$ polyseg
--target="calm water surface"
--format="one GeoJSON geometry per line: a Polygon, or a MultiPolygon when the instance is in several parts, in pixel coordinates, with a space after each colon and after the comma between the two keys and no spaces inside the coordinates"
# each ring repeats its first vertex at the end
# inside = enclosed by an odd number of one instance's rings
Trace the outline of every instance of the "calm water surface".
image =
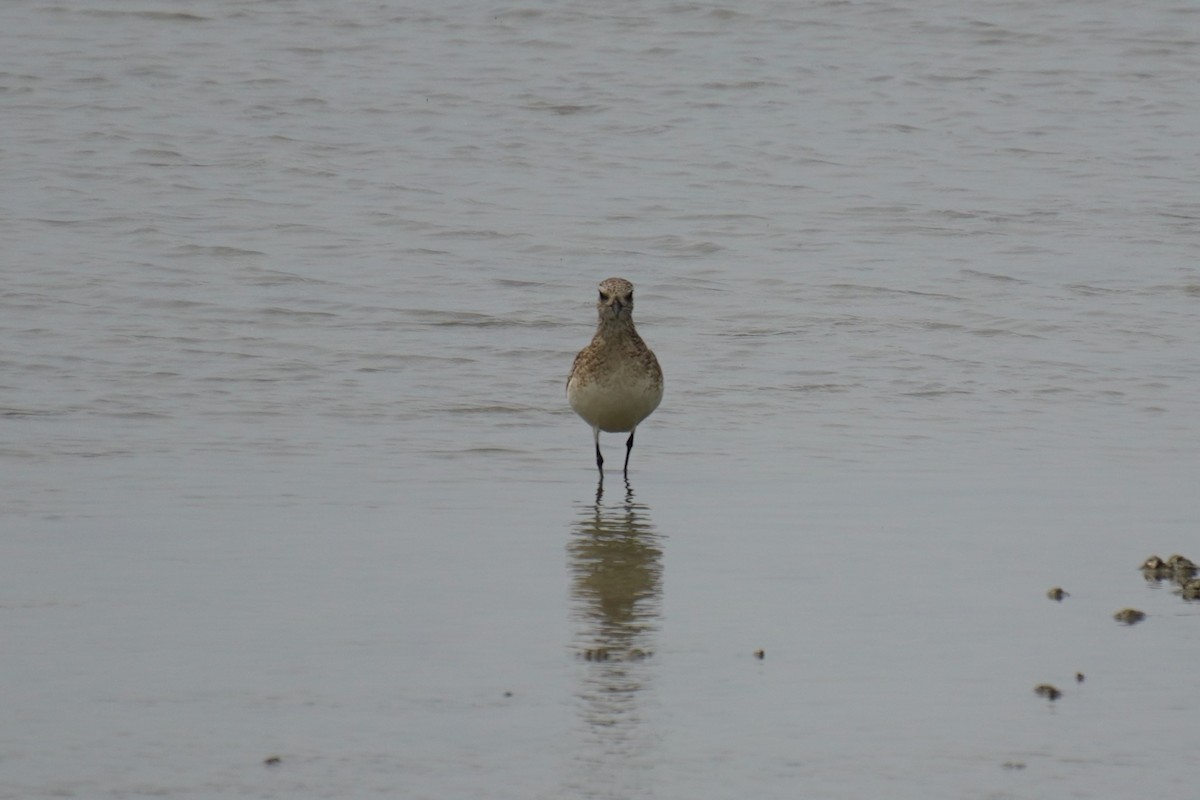
{"type": "MultiPolygon", "coordinates": [[[[1200,609],[1136,570],[1150,553],[1200,555],[1200,174],[1200,12],[1189,2],[955,2],[493,3],[9,2],[0,13],[0,239],[5,243],[0,301],[0,620],[7,678],[0,687],[0,797],[824,798],[1131,797],[1192,789],[1200,609]],[[612,274],[636,282],[639,327],[667,371],[665,403],[639,431],[628,484],[614,471],[598,487],[588,429],[564,403],[565,371],[594,326],[594,284],[612,274]],[[1148,612],[1143,624],[1123,628],[1111,616],[1126,605],[1148,612]],[[1032,694],[1045,681],[1065,692],[1054,704],[1032,694]]],[[[622,436],[602,441],[618,464],[622,436]]]]}

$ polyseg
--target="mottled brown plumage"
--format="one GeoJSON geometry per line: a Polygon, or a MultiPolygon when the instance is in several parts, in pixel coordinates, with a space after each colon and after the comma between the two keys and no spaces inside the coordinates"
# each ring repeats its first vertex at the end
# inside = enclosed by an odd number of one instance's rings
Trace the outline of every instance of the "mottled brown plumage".
{"type": "Polygon", "coordinates": [[[567,397],[572,408],[593,428],[597,466],[602,470],[603,460],[599,445],[599,432],[631,432],[626,445],[625,472],[627,470],[637,425],[656,409],[663,395],[663,376],[656,357],[637,333],[632,317],[633,303],[633,285],[623,278],[608,278],[599,285],[598,326],[592,342],[577,354],[567,382],[567,397]]]}

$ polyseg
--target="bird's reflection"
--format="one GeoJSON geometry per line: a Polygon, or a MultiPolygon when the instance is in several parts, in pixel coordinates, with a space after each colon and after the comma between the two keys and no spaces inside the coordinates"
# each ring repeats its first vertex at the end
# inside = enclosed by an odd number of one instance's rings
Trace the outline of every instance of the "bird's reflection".
{"type": "Polygon", "coordinates": [[[633,489],[626,478],[623,495],[611,491],[606,498],[602,480],[597,489],[594,503],[581,503],[568,548],[575,628],[573,647],[582,668],[577,694],[587,738],[597,745],[584,760],[608,775],[592,776],[600,781],[617,773],[630,777],[630,768],[646,757],[646,749],[651,749],[654,736],[648,729],[641,705],[653,673],[655,642],[660,623],[662,602],[662,538],[650,521],[650,508],[635,500],[633,489]]]}

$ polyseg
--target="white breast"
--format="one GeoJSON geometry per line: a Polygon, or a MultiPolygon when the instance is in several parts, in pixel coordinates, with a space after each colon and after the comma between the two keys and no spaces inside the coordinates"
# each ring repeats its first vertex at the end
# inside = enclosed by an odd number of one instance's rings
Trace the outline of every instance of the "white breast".
{"type": "Polygon", "coordinates": [[[585,381],[573,378],[567,388],[568,399],[571,406],[584,420],[606,432],[625,432],[631,430],[654,411],[662,399],[663,391],[661,382],[644,372],[626,369],[602,378],[585,381]]]}

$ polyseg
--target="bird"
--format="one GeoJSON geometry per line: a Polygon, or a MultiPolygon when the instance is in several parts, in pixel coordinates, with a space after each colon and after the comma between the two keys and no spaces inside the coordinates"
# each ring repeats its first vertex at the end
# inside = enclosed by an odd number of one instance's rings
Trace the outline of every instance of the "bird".
{"type": "Polygon", "coordinates": [[[598,325],[591,342],[576,355],[566,385],[566,394],[572,409],[593,428],[597,466],[602,480],[604,462],[599,443],[599,432],[629,432],[623,471],[626,477],[637,426],[658,407],[663,396],[663,373],[655,355],[639,335],[632,320],[634,285],[624,278],[613,277],[600,282],[597,306],[598,325]]]}

